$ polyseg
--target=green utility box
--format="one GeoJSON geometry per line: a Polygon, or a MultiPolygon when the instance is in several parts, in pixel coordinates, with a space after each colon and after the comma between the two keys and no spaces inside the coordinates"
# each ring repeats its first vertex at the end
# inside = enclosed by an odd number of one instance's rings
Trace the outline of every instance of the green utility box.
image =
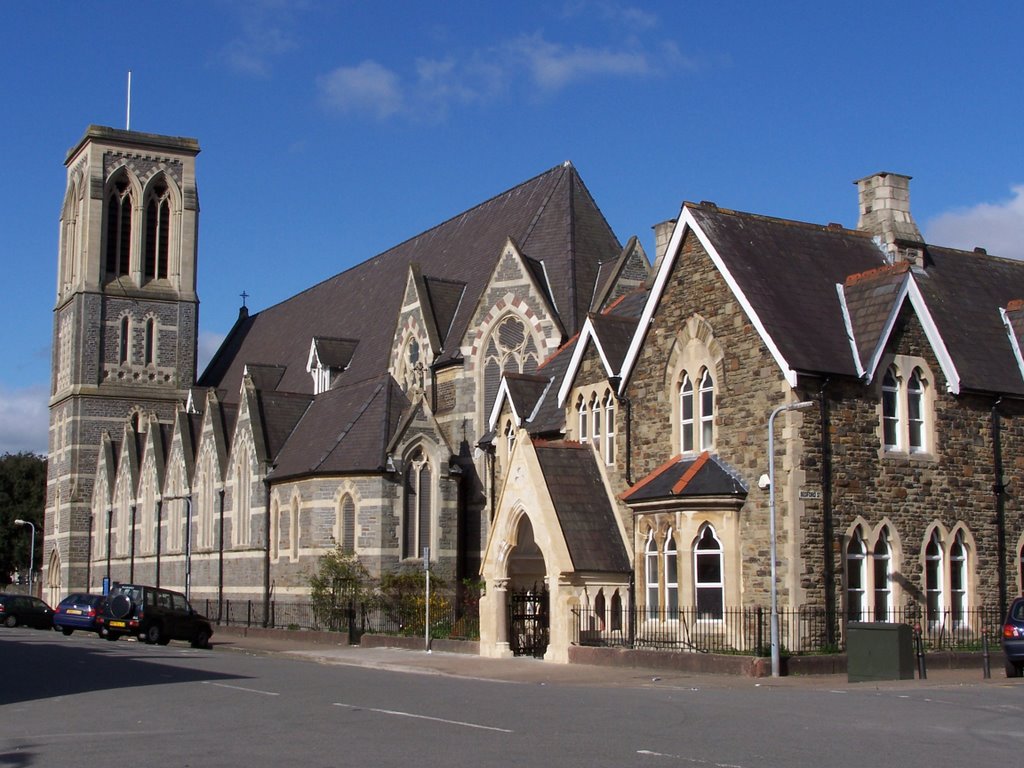
{"type": "Polygon", "coordinates": [[[846,637],[848,682],[857,682],[906,679],[913,679],[915,670],[912,628],[906,624],[881,622],[852,622],[847,625],[846,637]]]}

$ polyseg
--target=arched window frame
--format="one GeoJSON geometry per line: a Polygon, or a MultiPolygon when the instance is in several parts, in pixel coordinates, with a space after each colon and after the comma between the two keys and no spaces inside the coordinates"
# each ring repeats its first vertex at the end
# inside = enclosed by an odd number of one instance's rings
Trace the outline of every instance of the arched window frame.
{"type": "Polygon", "coordinates": [[[872,552],[873,588],[873,608],[874,622],[891,622],[895,619],[893,596],[893,551],[890,533],[887,526],[882,526],[872,552]]]}
{"type": "Polygon", "coordinates": [[[578,441],[581,443],[588,443],[589,421],[588,402],[584,396],[580,395],[577,400],[578,428],[578,441]]]}
{"type": "Polygon", "coordinates": [[[702,373],[698,394],[700,425],[700,451],[710,451],[714,445],[714,382],[709,370],[705,368],[702,373]]]}
{"type": "Polygon", "coordinates": [[[954,628],[965,626],[968,618],[969,600],[969,551],[962,528],[957,531],[952,540],[949,552],[949,574],[950,580],[949,605],[952,623],[954,628]]]}
{"type": "Polygon", "coordinates": [[[105,256],[104,264],[107,281],[130,274],[134,200],[135,190],[126,172],[122,169],[118,174],[112,177],[106,197],[105,256]]]}
{"type": "Polygon", "coordinates": [[[662,552],[662,559],[665,587],[665,620],[677,620],[679,611],[679,564],[678,549],[675,539],[674,530],[670,528],[665,537],[662,552]]]}
{"type": "Polygon", "coordinates": [[[692,548],[693,565],[694,595],[697,619],[701,621],[724,621],[724,552],[722,544],[713,525],[705,523],[699,529],[692,548]]]}
{"type": "Polygon", "coordinates": [[[929,629],[934,630],[942,626],[945,609],[944,575],[945,565],[944,547],[942,537],[938,529],[934,529],[931,533],[925,548],[924,559],[924,582],[926,602],[926,617],[929,629]]]}
{"type": "Polygon", "coordinates": [[[149,366],[155,365],[156,339],[156,319],[151,316],[146,319],[144,337],[144,365],[149,366]]]}
{"type": "Polygon", "coordinates": [[[121,317],[119,325],[118,348],[118,361],[120,365],[125,365],[130,364],[131,356],[131,320],[129,315],[126,314],[121,317]]]}
{"type": "Polygon", "coordinates": [[[692,381],[687,373],[683,372],[679,388],[680,449],[681,453],[692,453],[695,449],[695,426],[694,389],[692,381]]]}
{"type": "Polygon", "coordinates": [[[935,437],[932,433],[933,394],[930,374],[924,364],[917,358],[898,356],[886,367],[881,381],[880,392],[881,439],[883,451],[913,455],[931,454],[935,437]]]}
{"type": "Polygon", "coordinates": [[[615,435],[616,431],[615,422],[615,395],[609,389],[605,394],[603,401],[605,416],[605,429],[604,458],[607,465],[614,465],[615,461],[615,435]]]}
{"type": "Polygon", "coordinates": [[[344,493],[340,501],[338,507],[339,524],[340,528],[338,541],[343,551],[347,553],[356,553],[356,525],[357,509],[355,500],[351,493],[344,493]]]}
{"type": "Polygon", "coordinates": [[[485,374],[481,378],[481,394],[479,401],[483,406],[483,415],[489,414],[499,388],[501,376],[506,372],[530,374],[537,370],[542,357],[543,340],[528,319],[515,311],[506,311],[495,320],[484,336],[479,364],[485,374]]]}
{"type": "Polygon", "coordinates": [[[648,534],[645,546],[645,584],[647,608],[647,618],[651,620],[658,619],[660,611],[660,599],[661,595],[659,577],[659,552],[653,528],[648,534]]]}
{"type": "Polygon", "coordinates": [[[868,616],[867,587],[867,565],[868,561],[867,548],[861,529],[857,527],[848,539],[845,551],[846,579],[846,595],[847,599],[846,614],[847,621],[854,622],[862,622],[867,620],[868,616]]]}
{"type": "Polygon", "coordinates": [[[433,481],[434,475],[433,463],[424,446],[417,446],[406,461],[404,471],[404,486],[401,540],[401,558],[411,560],[422,559],[423,549],[432,546],[435,510],[433,481]]]}
{"type": "Polygon", "coordinates": [[[170,242],[172,234],[171,221],[173,205],[172,191],[165,175],[160,174],[151,181],[146,191],[144,208],[145,214],[143,244],[144,248],[143,275],[144,281],[169,278],[170,242]]]}

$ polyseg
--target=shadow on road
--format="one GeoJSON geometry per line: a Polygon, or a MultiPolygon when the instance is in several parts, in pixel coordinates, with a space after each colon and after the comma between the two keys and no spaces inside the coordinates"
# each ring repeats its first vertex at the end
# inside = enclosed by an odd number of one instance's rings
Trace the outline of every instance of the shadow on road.
{"type": "MultiPolygon", "coordinates": [[[[241,678],[181,665],[182,655],[170,647],[166,648],[137,645],[137,653],[124,653],[125,640],[118,641],[118,648],[98,638],[85,638],[73,640],[42,631],[23,630],[0,633],[0,656],[3,681],[0,685],[0,705],[121,688],[241,678]]],[[[0,754],[0,766],[18,764],[5,762],[6,757],[0,754]]]]}

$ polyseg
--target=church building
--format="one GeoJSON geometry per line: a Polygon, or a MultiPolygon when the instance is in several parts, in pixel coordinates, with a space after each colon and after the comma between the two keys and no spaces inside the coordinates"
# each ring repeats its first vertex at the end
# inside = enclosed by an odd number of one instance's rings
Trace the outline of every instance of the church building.
{"type": "Polygon", "coordinates": [[[341,546],[376,576],[429,563],[446,582],[481,578],[480,653],[526,653],[566,662],[579,645],[705,649],[694,637],[737,652],[756,652],[750,616],[775,601],[793,620],[783,640],[791,651],[841,647],[847,621],[915,622],[931,637],[978,637],[1024,587],[1024,512],[1016,493],[1024,475],[1024,263],[925,243],[910,211],[909,176],[881,172],[857,181],[857,228],[790,221],[702,203],[684,203],[675,218],[656,226],[653,267],[635,236],[621,244],[571,163],[560,164],[274,306],[252,313],[245,307],[204,373],[196,371],[198,249],[197,140],[91,126],[67,155],[53,335],[44,597],[54,603],[71,591],[99,591],[107,581],[150,583],[183,591],[219,611],[236,601],[280,613],[309,602],[309,578],[320,556],[341,546]]]}

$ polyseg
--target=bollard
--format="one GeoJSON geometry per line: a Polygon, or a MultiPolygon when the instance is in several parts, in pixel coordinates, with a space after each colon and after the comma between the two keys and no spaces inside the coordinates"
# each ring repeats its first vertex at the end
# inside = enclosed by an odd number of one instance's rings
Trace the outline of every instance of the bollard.
{"type": "Polygon", "coordinates": [[[990,679],[991,677],[990,655],[988,637],[988,629],[982,631],[983,657],[983,679],[990,679]]]}
{"type": "Polygon", "coordinates": [[[917,623],[914,628],[915,640],[917,651],[918,671],[919,679],[927,679],[927,675],[923,641],[922,629],[920,623],[917,623]]]}

